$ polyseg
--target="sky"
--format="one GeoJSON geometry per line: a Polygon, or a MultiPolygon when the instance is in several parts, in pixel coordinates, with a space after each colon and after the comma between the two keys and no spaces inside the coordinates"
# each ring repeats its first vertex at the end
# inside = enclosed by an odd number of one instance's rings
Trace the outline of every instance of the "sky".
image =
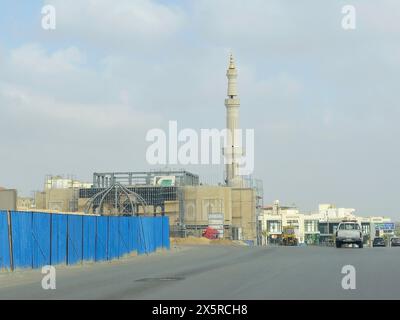
{"type": "MultiPolygon", "coordinates": [[[[400,153],[399,146],[400,2],[396,0],[356,0],[350,1],[228,0],[165,1],[147,0],[51,0],[0,0],[0,186],[17,189],[23,195],[42,189],[45,174],[73,175],[77,179],[91,181],[93,172],[110,171],[139,171],[158,168],[146,162],[146,133],[153,128],[168,128],[168,121],[178,121],[178,129],[224,128],[225,122],[226,70],[230,51],[234,54],[239,74],[240,127],[255,130],[255,177],[263,180],[264,203],[269,204],[278,199],[284,204],[297,206],[304,212],[316,210],[319,203],[332,203],[339,207],[355,208],[358,215],[384,215],[400,221],[399,194],[399,174],[400,153]],[[56,30],[42,29],[42,6],[52,4],[56,10],[56,30]],[[343,6],[351,4],[356,10],[356,29],[342,29],[343,6]]],[[[223,166],[172,165],[171,168],[184,168],[199,174],[204,182],[223,182],[223,166]]]]}

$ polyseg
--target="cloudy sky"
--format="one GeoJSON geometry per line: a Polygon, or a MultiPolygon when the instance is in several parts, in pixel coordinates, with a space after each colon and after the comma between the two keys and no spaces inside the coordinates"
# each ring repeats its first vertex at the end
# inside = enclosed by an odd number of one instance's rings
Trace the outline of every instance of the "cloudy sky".
{"type": "MultiPolygon", "coordinates": [[[[229,0],[164,1],[148,0],[108,0],[44,1],[0,0],[0,185],[17,189],[24,195],[42,188],[45,174],[72,174],[77,178],[90,181],[94,171],[144,170],[152,168],[146,161],[146,132],[152,128],[166,128],[169,120],[177,120],[179,129],[224,128],[225,122],[226,69],[230,50],[235,55],[239,71],[238,85],[241,102],[241,127],[255,129],[255,176],[263,180],[265,204],[277,199],[286,204],[295,204],[305,211],[315,210],[319,203],[334,203],[338,206],[356,208],[359,215],[386,215],[400,220],[399,191],[400,81],[400,2],[385,0],[322,1],[258,0],[245,1],[229,0]],[[344,30],[341,25],[342,7],[351,3],[356,9],[356,30],[344,30]],[[56,7],[56,30],[43,30],[41,9],[46,3],[56,7]]],[[[221,181],[223,175],[221,166],[195,167],[190,170],[200,173],[205,181],[221,181]]]]}

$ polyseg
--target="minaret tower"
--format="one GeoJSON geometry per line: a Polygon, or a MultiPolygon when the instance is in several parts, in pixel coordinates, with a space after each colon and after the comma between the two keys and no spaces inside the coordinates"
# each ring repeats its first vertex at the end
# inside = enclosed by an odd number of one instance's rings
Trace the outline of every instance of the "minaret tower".
{"type": "Polygon", "coordinates": [[[228,137],[226,146],[223,151],[227,161],[226,168],[226,185],[234,187],[242,187],[242,180],[238,174],[239,165],[238,161],[242,155],[242,150],[239,146],[238,140],[240,137],[235,134],[236,130],[239,129],[239,113],[240,101],[237,92],[237,72],[234,59],[231,53],[230,58],[229,66],[226,74],[228,79],[228,83],[227,98],[225,99],[226,113],[226,126],[228,137]]]}

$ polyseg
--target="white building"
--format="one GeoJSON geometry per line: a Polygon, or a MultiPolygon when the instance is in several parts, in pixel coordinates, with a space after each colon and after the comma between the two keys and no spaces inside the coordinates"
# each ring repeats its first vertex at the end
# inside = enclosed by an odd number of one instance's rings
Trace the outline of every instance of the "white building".
{"type": "Polygon", "coordinates": [[[282,232],[282,228],[286,226],[290,226],[294,227],[296,236],[298,239],[299,243],[306,243],[315,242],[318,235],[319,235],[318,224],[319,221],[317,217],[300,213],[297,207],[291,206],[281,206],[277,200],[272,206],[264,207],[263,213],[259,218],[261,221],[261,225],[263,237],[263,244],[279,243],[282,232]]]}
{"type": "Polygon", "coordinates": [[[275,201],[273,205],[264,207],[263,214],[259,216],[261,224],[263,244],[279,244],[282,233],[282,228],[286,226],[290,226],[294,227],[299,244],[316,244],[332,242],[338,225],[343,219],[357,220],[362,227],[366,243],[369,244],[374,237],[385,233],[391,235],[395,231],[390,226],[391,219],[379,216],[369,217],[361,217],[355,215],[355,209],[351,208],[338,208],[331,204],[320,204],[318,212],[307,214],[300,213],[297,207],[291,206],[281,206],[279,201],[275,201]]]}
{"type": "Polygon", "coordinates": [[[44,190],[55,189],[59,189],[78,188],[76,189],[83,188],[91,188],[92,184],[73,179],[74,178],[66,178],[59,176],[47,176],[45,182],[44,190]]]}

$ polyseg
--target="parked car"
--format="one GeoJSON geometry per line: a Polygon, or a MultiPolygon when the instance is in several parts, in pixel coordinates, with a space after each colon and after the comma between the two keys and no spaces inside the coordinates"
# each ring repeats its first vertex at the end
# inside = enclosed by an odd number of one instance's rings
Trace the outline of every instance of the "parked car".
{"type": "Polygon", "coordinates": [[[345,220],[340,223],[339,222],[338,228],[336,232],[336,246],[337,248],[341,248],[343,244],[357,244],[359,248],[363,248],[363,235],[362,233],[360,224],[356,221],[352,220],[345,220]]]}
{"type": "Polygon", "coordinates": [[[373,247],[384,247],[386,246],[385,239],[381,237],[376,237],[375,239],[374,237],[373,243],[373,247]]]}
{"type": "Polygon", "coordinates": [[[400,246],[400,238],[395,237],[397,238],[392,238],[391,241],[391,245],[392,247],[399,246],[400,246]]]}

